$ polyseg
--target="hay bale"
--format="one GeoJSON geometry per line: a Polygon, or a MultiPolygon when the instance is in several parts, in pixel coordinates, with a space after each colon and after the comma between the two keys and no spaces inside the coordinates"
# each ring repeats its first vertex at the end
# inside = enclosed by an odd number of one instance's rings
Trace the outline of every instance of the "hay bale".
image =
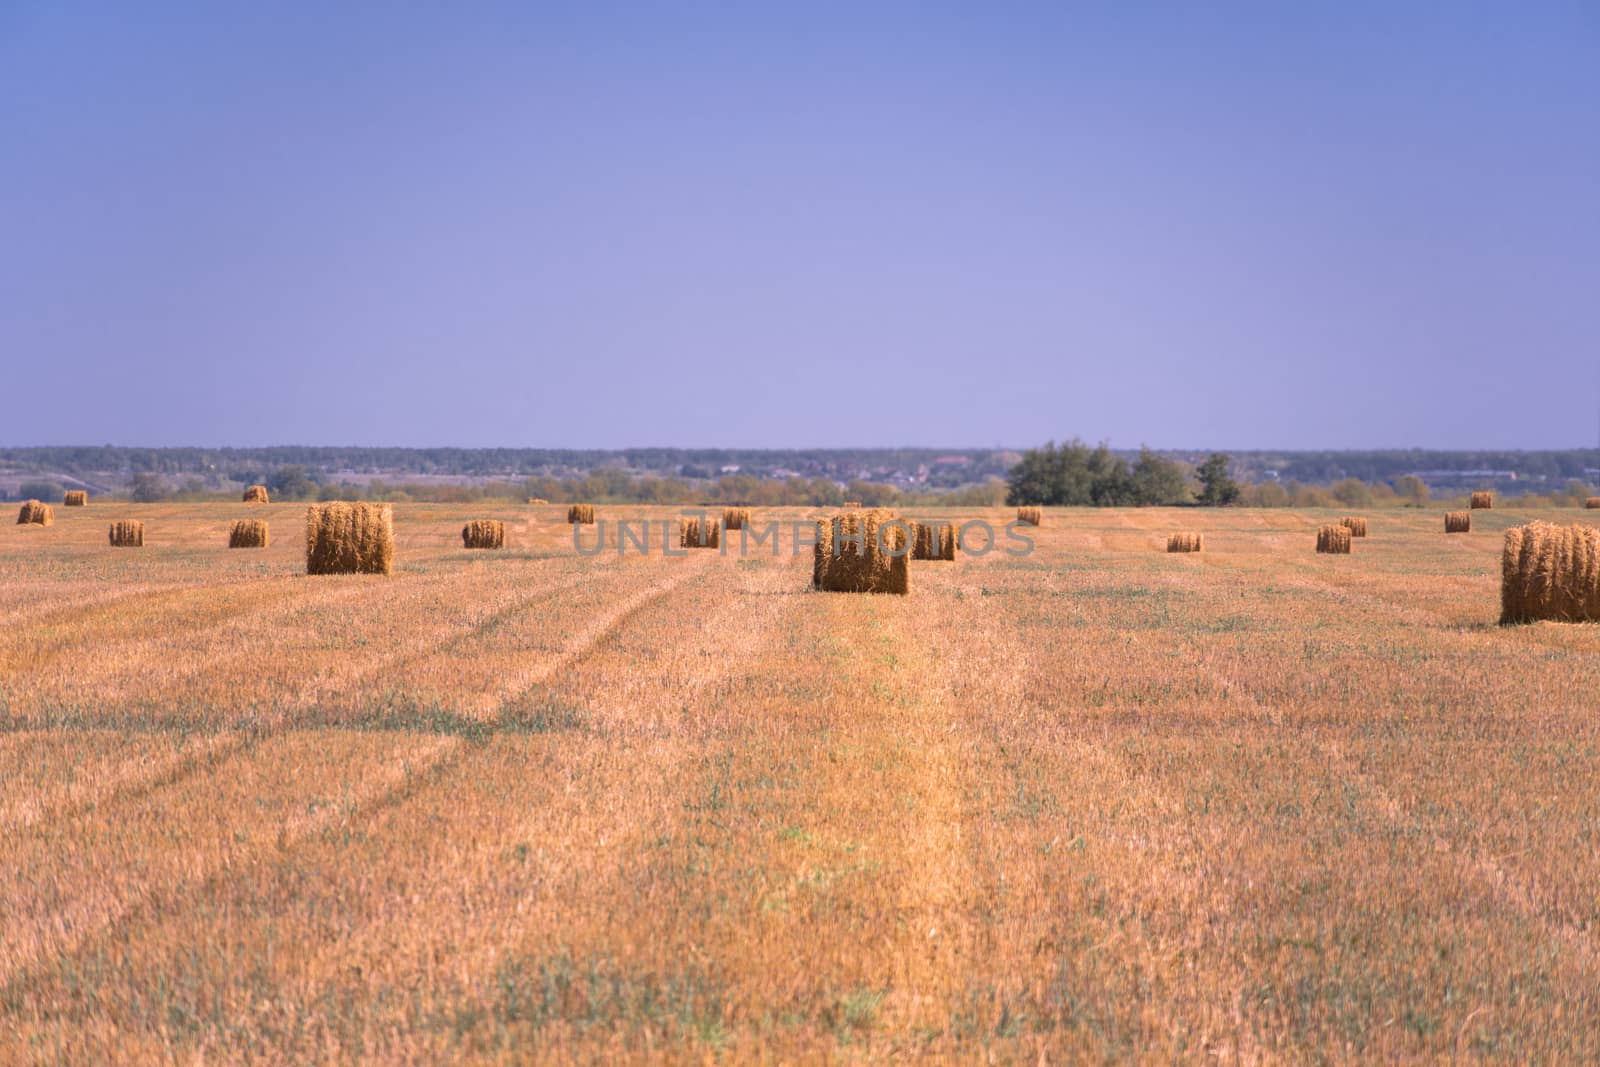
{"type": "Polygon", "coordinates": [[[1476,491],[1471,493],[1470,498],[1470,509],[1492,509],[1493,505],[1493,496],[1492,492],[1486,491],[1476,491]]]}
{"type": "Polygon", "coordinates": [[[1453,511],[1446,513],[1444,517],[1446,533],[1469,533],[1471,526],[1471,518],[1470,511],[1453,511]]]}
{"type": "Polygon", "coordinates": [[[1600,509],[1600,497],[1587,497],[1584,506],[1587,509],[1600,509]]]}
{"type": "Polygon", "coordinates": [[[500,549],[504,548],[505,532],[504,522],[499,520],[471,520],[461,529],[464,547],[470,549],[500,549]]]}
{"type": "Polygon", "coordinates": [[[1018,507],[1017,512],[1017,523],[1039,527],[1042,523],[1042,508],[1035,506],[1029,507],[1018,507]]]}
{"type": "Polygon", "coordinates": [[[549,501],[544,498],[529,497],[528,502],[529,505],[548,505],[549,501]]]}
{"type": "Polygon", "coordinates": [[[79,507],[86,506],[88,494],[86,490],[66,490],[64,494],[63,506],[70,507],[79,507]]]}
{"type": "Polygon", "coordinates": [[[312,575],[354,573],[387,574],[392,570],[394,548],[391,504],[334,502],[309,506],[307,514],[306,539],[307,573],[312,575]]]}
{"type": "Polygon", "coordinates": [[[1349,554],[1351,550],[1351,531],[1344,526],[1324,525],[1318,531],[1316,552],[1328,554],[1349,554]]]}
{"type": "Polygon", "coordinates": [[[268,490],[264,485],[251,485],[245,491],[242,498],[244,503],[256,503],[265,504],[270,502],[268,490]]]}
{"type": "Polygon", "coordinates": [[[909,528],[886,509],[869,509],[849,513],[843,512],[818,523],[818,539],[814,551],[813,585],[826,591],[909,594],[910,557],[909,528]]]}
{"type": "Polygon", "coordinates": [[[1600,622],[1600,530],[1586,525],[1561,525],[1538,521],[1506,530],[1502,561],[1502,624],[1523,623],[1544,620],[1563,622],[1600,622]]]}
{"type": "Polygon", "coordinates": [[[1368,534],[1368,520],[1364,517],[1346,516],[1340,520],[1339,524],[1349,530],[1353,538],[1365,538],[1368,534]]]}
{"type": "Polygon", "coordinates": [[[270,540],[269,524],[264,520],[246,520],[233,521],[230,526],[228,547],[232,549],[243,548],[269,548],[270,540]]]}
{"type": "Polygon", "coordinates": [[[718,521],[706,519],[703,523],[701,517],[688,517],[680,520],[679,526],[680,534],[679,542],[681,548],[720,548],[720,531],[718,521]]]}
{"type": "Polygon", "coordinates": [[[53,507],[36,500],[28,500],[21,505],[17,524],[22,525],[34,524],[44,526],[53,525],[54,519],[53,507]]]}
{"type": "Polygon", "coordinates": [[[956,557],[957,532],[952,522],[935,523],[912,523],[912,560],[954,561],[956,557]]]}
{"type": "Polygon", "coordinates": [[[1168,553],[1195,553],[1203,551],[1203,534],[1196,532],[1170,534],[1166,548],[1168,553]]]}
{"type": "Polygon", "coordinates": [[[842,508],[861,508],[862,506],[861,501],[847,501],[842,504],[842,508]]]}
{"type": "Polygon", "coordinates": [[[729,531],[746,529],[751,523],[751,508],[724,508],[722,519],[722,529],[729,531]]]}
{"type": "Polygon", "coordinates": [[[142,547],[144,542],[144,522],[136,520],[120,520],[111,523],[109,529],[109,544],[114,547],[142,547]]]}
{"type": "Polygon", "coordinates": [[[595,507],[591,504],[574,504],[569,507],[567,520],[568,524],[595,524],[595,507]]]}

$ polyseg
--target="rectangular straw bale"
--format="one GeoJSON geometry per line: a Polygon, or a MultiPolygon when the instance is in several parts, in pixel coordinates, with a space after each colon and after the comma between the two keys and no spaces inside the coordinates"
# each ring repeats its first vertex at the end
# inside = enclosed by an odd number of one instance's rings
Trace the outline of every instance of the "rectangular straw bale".
{"type": "Polygon", "coordinates": [[[312,575],[353,573],[388,574],[392,571],[394,550],[392,505],[388,504],[356,502],[331,502],[308,507],[306,529],[307,573],[312,575]]]}
{"type": "Polygon", "coordinates": [[[1492,509],[1493,505],[1493,493],[1489,491],[1476,491],[1471,493],[1470,500],[1470,509],[1492,509]]]}
{"type": "Polygon", "coordinates": [[[246,503],[256,503],[265,504],[270,502],[268,490],[265,485],[252,485],[245,490],[242,499],[246,503]]]}
{"type": "Polygon", "coordinates": [[[264,520],[254,520],[246,519],[233,521],[230,526],[228,547],[232,549],[241,548],[269,548],[270,540],[269,524],[264,520]]]}
{"type": "Polygon", "coordinates": [[[813,582],[818,589],[829,591],[908,594],[911,551],[908,525],[886,509],[870,509],[839,513],[818,523],[818,539],[814,551],[813,582]]]}
{"type": "Polygon", "coordinates": [[[1445,513],[1444,517],[1446,533],[1469,533],[1471,526],[1471,518],[1470,511],[1452,511],[1445,513]]]}
{"type": "Polygon", "coordinates": [[[66,490],[64,493],[63,505],[69,507],[79,507],[86,506],[88,494],[86,490],[66,490]]]}
{"type": "Polygon", "coordinates": [[[1351,531],[1344,526],[1324,525],[1319,528],[1316,549],[1318,553],[1333,554],[1349,554],[1351,550],[1351,531]]]}
{"type": "Polygon", "coordinates": [[[1173,533],[1168,538],[1167,553],[1195,553],[1203,551],[1203,534],[1196,532],[1173,533]]]}
{"type": "Polygon", "coordinates": [[[110,545],[114,547],[142,547],[144,542],[144,522],[136,520],[121,520],[110,523],[108,534],[110,545]]]}
{"type": "Polygon", "coordinates": [[[943,561],[954,561],[956,557],[957,532],[952,522],[927,523],[918,522],[912,524],[913,543],[912,560],[943,561]]]}
{"type": "Polygon", "coordinates": [[[1368,520],[1364,517],[1346,516],[1340,520],[1340,525],[1350,530],[1352,538],[1365,538],[1368,534],[1368,520]]]}
{"type": "Polygon", "coordinates": [[[28,525],[33,524],[45,526],[53,525],[54,519],[53,507],[36,500],[28,500],[21,505],[17,521],[17,525],[28,525]]]}
{"type": "Polygon", "coordinates": [[[464,546],[469,549],[503,549],[505,539],[505,524],[502,520],[480,519],[470,521],[463,526],[462,535],[464,546]]]}
{"type": "Polygon", "coordinates": [[[701,517],[693,516],[680,519],[679,527],[680,533],[680,548],[720,548],[720,536],[719,521],[706,519],[703,523],[701,517]]]}
{"type": "Polygon", "coordinates": [[[746,507],[724,508],[722,519],[722,528],[728,531],[739,530],[747,528],[751,522],[751,509],[746,507]]]}
{"type": "Polygon", "coordinates": [[[1560,525],[1539,521],[1506,530],[1502,560],[1502,624],[1523,623],[1545,620],[1563,622],[1600,622],[1600,530],[1588,525],[1560,525]]]}
{"type": "Polygon", "coordinates": [[[1042,508],[1035,506],[1017,508],[1017,523],[1039,527],[1042,523],[1042,508]]]}
{"type": "Polygon", "coordinates": [[[567,520],[568,524],[595,524],[595,506],[591,504],[574,504],[569,507],[567,520]]]}

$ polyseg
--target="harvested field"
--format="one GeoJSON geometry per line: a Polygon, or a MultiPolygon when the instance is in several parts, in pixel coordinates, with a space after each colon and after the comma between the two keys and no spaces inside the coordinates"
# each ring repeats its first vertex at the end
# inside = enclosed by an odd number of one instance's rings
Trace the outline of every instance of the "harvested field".
{"type": "MultiPolygon", "coordinates": [[[[109,1063],[495,1060],[848,1061],[1594,1062],[1600,1055],[1594,813],[1600,809],[1600,624],[1499,625],[1504,531],[1533,519],[1600,526],[1594,511],[1502,507],[1474,516],[1480,536],[1441,538],[1437,510],[1383,510],[1380,534],[1337,562],[1312,555],[1311,539],[1340,512],[1241,509],[1053,509],[1028,555],[963,550],[959,566],[918,565],[911,597],[812,594],[810,547],[749,555],[660,551],[678,508],[615,508],[653,524],[651,553],[618,555],[608,507],[604,552],[581,559],[558,511],[490,562],[462,549],[461,528],[483,505],[395,505],[393,573],[385,580],[309,579],[297,535],[248,553],[227,550],[236,502],[63,508],[50,530],[0,525],[0,822],[8,859],[0,872],[0,1060],[109,1063]],[[139,553],[106,549],[107,521],[143,521],[159,535],[139,553]],[[1200,556],[1152,552],[1173,529],[1204,536],[1200,556]]],[[[267,503],[249,513],[298,533],[305,505],[267,503]]],[[[1003,531],[1013,508],[950,513],[1003,531]]],[[[815,509],[762,509],[761,521],[811,523],[815,509]]]]}

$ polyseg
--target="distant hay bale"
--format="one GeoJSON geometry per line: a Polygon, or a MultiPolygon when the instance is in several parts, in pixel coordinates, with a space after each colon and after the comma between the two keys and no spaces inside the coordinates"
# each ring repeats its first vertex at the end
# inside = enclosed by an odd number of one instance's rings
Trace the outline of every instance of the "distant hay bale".
{"type": "Polygon", "coordinates": [[[739,508],[727,508],[723,510],[722,523],[723,529],[728,531],[745,529],[751,524],[751,509],[741,507],[739,508]]]}
{"type": "Polygon", "coordinates": [[[1364,517],[1346,516],[1340,520],[1339,524],[1349,530],[1353,538],[1365,538],[1368,534],[1368,520],[1364,517]]]}
{"type": "Polygon", "coordinates": [[[243,548],[269,548],[270,540],[269,523],[263,520],[247,520],[236,520],[230,525],[228,547],[232,549],[243,548]]]}
{"type": "Polygon", "coordinates": [[[1195,553],[1203,551],[1203,534],[1196,532],[1170,534],[1166,548],[1168,553],[1195,553]]]}
{"type": "Polygon", "coordinates": [[[1035,506],[1019,507],[1017,511],[1017,523],[1039,527],[1042,523],[1042,508],[1035,506]]]}
{"type": "Polygon", "coordinates": [[[1600,497],[1588,497],[1585,501],[1584,505],[1586,509],[1600,509],[1600,497]]]}
{"type": "Polygon", "coordinates": [[[1493,493],[1488,491],[1476,491],[1471,493],[1470,500],[1470,509],[1492,509],[1493,505],[1493,493]]]}
{"type": "Polygon", "coordinates": [[[109,529],[109,544],[114,547],[142,547],[144,543],[144,522],[136,520],[120,520],[111,523],[109,529]]]}
{"type": "Polygon", "coordinates": [[[464,547],[470,549],[503,549],[505,540],[505,523],[499,520],[471,520],[461,529],[464,547]]]}
{"type": "Polygon", "coordinates": [[[529,497],[528,502],[529,505],[548,505],[549,501],[544,498],[529,497]]]}
{"type": "Polygon", "coordinates": [[[861,508],[863,504],[859,501],[845,501],[841,506],[845,508],[861,508]]]}
{"type": "Polygon", "coordinates": [[[243,495],[243,502],[265,504],[270,502],[268,490],[265,485],[252,485],[247,488],[243,495]]]}
{"type": "Polygon", "coordinates": [[[679,527],[680,535],[679,540],[681,548],[720,548],[720,531],[718,521],[707,519],[703,523],[701,517],[687,517],[680,520],[679,527]]]}
{"type": "Polygon", "coordinates": [[[840,513],[817,523],[818,539],[814,549],[813,584],[824,591],[909,594],[910,550],[907,526],[885,508],[840,513]]]}
{"type": "Polygon", "coordinates": [[[392,506],[388,504],[345,502],[334,502],[309,506],[307,514],[306,539],[307,573],[312,575],[353,573],[386,574],[391,573],[394,551],[392,506]]]}
{"type": "Polygon", "coordinates": [[[1600,622],[1600,530],[1586,525],[1561,525],[1538,521],[1506,530],[1502,561],[1502,624],[1523,623],[1545,620],[1563,622],[1600,622]]]}
{"type": "Polygon", "coordinates": [[[70,507],[79,507],[86,506],[88,495],[86,490],[66,490],[64,494],[63,506],[70,507]]]}
{"type": "Polygon", "coordinates": [[[938,561],[954,561],[956,557],[957,533],[953,524],[949,522],[938,523],[915,523],[911,525],[913,538],[911,559],[915,560],[938,561]]]}
{"type": "Polygon", "coordinates": [[[1343,526],[1326,525],[1319,528],[1318,532],[1316,549],[1317,553],[1336,554],[1350,554],[1352,539],[1350,530],[1343,526]]]}
{"type": "Polygon", "coordinates": [[[1453,511],[1446,513],[1444,517],[1446,533],[1469,533],[1471,528],[1471,518],[1470,511],[1453,511]]]}
{"type": "Polygon", "coordinates": [[[569,507],[567,520],[568,524],[595,524],[595,507],[591,504],[574,504],[569,507]]]}
{"type": "Polygon", "coordinates": [[[19,513],[17,524],[22,525],[34,524],[44,526],[53,525],[54,519],[53,507],[31,499],[22,504],[19,513]]]}

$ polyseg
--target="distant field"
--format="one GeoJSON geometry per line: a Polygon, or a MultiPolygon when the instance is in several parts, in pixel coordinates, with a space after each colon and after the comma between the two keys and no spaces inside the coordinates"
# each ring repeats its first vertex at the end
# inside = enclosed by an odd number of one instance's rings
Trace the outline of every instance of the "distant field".
{"type": "MultiPolygon", "coordinates": [[[[1574,1062],[1600,1059],[1600,626],[1497,627],[1501,531],[1531,518],[1600,523],[1600,512],[1476,511],[1471,535],[1446,537],[1439,509],[1374,512],[1351,557],[1314,555],[1315,529],[1337,515],[1279,510],[1047,510],[1033,554],[914,564],[909,598],[810,593],[810,556],[724,555],[651,556],[577,558],[563,508],[396,505],[397,570],[390,578],[304,576],[303,505],[89,505],[42,527],[0,526],[0,1060],[479,1058],[842,1058],[930,1053],[965,1059],[1540,1059],[1574,1062]],[[464,552],[459,527],[477,516],[507,520],[505,552],[464,552]],[[269,550],[227,550],[227,523],[244,516],[272,522],[269,550]],[[110,549],[105,526],[116,517],[146,522],[144,549],[110,549]],[[1204,553],[1167,555],[1172,531],[1203,532],[1204,553]]],[[[601,515],[671,519],[678,509],[625,506],[601,515]]]]}

